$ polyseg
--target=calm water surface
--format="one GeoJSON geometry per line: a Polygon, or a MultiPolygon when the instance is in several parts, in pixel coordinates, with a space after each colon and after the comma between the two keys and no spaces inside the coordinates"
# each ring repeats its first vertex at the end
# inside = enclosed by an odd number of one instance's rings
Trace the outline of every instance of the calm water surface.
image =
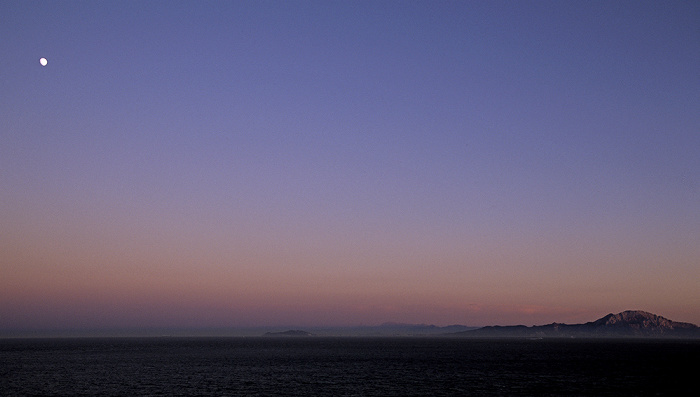
{"type": "Polygon", "coordinates": [[[270,395],[298,396],[305,395],[374,396],[495,395],[502,396],[525,395],[609,396],[694,395],[700,351],[700,341],[600,340],[484,340],[446,338],[142,338],[12,339],[0,340],[0,395],[270,395]]]}

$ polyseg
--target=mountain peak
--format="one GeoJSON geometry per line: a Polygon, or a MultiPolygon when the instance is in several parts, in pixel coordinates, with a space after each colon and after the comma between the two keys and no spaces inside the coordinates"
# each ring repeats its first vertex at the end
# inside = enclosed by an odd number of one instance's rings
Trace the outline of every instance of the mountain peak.
{"type": "Polygon", "coordinates": [[[648,312],[637,310],[628,310],[615,314],[611,313],[595,321],[587,324],[595,326],[614,327],[637,329],[657,330],[661,331],[666,330],[694,328],[693,324],[672,321],[668,319],[648,312]]]}

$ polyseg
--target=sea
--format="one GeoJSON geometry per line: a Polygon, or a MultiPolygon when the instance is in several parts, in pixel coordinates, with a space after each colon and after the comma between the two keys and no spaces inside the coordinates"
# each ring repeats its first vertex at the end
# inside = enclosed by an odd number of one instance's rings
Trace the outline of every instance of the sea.
{"type": "Polygon", "coordinates": [[[147,338],[62,338],[0,339],[0,395],[172,396],[199,395],[232,396],[655,396],[675,396],[696,395],[700,382],[700,340],[606,339],[484,339],[437,337],[229,337],[201,337],[195,338],[151,337],[147,338]]]}

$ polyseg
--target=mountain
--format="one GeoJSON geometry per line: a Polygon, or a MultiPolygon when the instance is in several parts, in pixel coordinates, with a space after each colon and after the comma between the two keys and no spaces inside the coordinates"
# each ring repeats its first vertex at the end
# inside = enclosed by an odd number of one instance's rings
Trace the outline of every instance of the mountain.
{"type": "Polygon", "coordinates": [[[523,325],[509,326],[488,326],[474,330],[455,333],[451,335],[478,337],[524,337],[528,338],[549,337],[650,337],[673,338],[700,338],[700,328],[693,324],[673,321],[651,313],[635,310],[630,310],[615,314],[609,314],[597,320],[581,324],[569,324],[555,323],[544,325],[528,327],[523,325]]]}

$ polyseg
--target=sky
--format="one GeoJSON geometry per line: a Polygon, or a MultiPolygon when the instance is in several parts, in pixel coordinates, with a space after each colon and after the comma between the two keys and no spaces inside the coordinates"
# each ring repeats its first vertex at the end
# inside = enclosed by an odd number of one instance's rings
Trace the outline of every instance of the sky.
{"type": "Polygon", "coordinates": [[[0,330],[373,325],[390,322],[472,326],[585,322],[628,309],[644,310],[678,321],[700,324],[700,3],[692,1],[18,1],[0,1],[0,330]]]}

